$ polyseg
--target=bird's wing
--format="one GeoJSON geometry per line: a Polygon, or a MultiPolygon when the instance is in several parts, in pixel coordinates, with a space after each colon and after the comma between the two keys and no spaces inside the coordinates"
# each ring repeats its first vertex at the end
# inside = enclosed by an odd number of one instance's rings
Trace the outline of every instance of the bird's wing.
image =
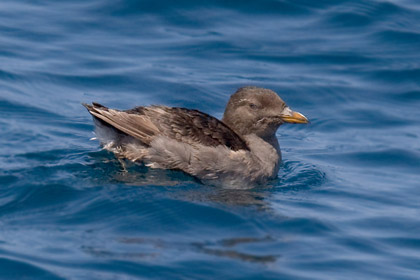
{"type": "Polygon", "coordinates": [[[179,141],[193,145],[198,144],[215,147],[221,145],[225,146],[235,151],[242,150],[249,150],[249,149],[245,141],[236,133],[226,125],[224,123],[213,117],[200,111],[176,107],[152,106],[143,108],[148,111],[145,113],[150,116],[156,126],[160,129],[161,133],[168,137],[173,138],[179,141]]]}
{"type": "Polygon", "coordinates": [[[148,145],[156,136],[161,135],[192,145],[202,145],[215,147],[222,145],[234,151],[243,150],[249,150],[245,141],[231,129],[222,122],[215,118],[209,115],[196,110],[192,110],[184,108],[160,106],[140,107],[124,111],[119,111],[107,108],[94,102],[93,105],[85,105],[91,114],[117,129],[138,139],[148,145]]]}
{"type": "Polygon", "coordinates": [[[130,135],[140,140],[144,143],[148,145],[153,139],[160,131],[147,116],[139,114],[132,114],[128,112],[111,109],[97,103],[91,103],[93,105],[83,104],[92,115],[98,119],[126,134],[130,135]]]}

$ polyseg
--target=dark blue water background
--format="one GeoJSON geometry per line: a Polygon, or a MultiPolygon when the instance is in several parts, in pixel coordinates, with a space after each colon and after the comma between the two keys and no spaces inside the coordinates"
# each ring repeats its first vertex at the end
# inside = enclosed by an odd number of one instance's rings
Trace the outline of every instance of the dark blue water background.
{"type": "Polygon", "coordinates": [[[132,279],[136,278],[185,279],[420,279],[420,4],[417,0],[363,1],[310,0],[218,1],[148,1],[118,0],[24,1],[2,0],[0,7],[0,279],[132,279]],[[112,154],[101,150],[96,141],[91,141],[93,126],[90,115],[79,103],[96,101],[115,108],[126,109],[136,105],[157,104],[195,108],[220,117],[230,94],[243,85],[263,86],[277,91],[289,105],[310,118],[311,125],[284,125],[278,132],[284,159],[278,179],[266,186],[247,190],[232,190],[202,185],[182,173],[154,170],[132,164],[125,174],[112,154]]]}

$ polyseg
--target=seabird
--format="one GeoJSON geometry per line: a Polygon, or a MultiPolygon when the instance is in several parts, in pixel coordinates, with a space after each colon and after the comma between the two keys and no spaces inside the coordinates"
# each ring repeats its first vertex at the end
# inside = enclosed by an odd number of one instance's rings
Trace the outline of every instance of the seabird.
{"type": "Polygon", "coordinates": [[[218,119],[200,111],[178,107],[170,107],[157,105],[136,107],[129,110],[122,110],[111,109],[97,103],[83,104],[93,117],[95,124],[95,134],[105,149],[111,151],[119,158],[143,163],[152,168],[180,170],[193,176],[204,182],[225,186],[242,187],[247,187],[263,183],[277,176],[281,159],[281,153],[278,141],[275,134],[280,125],[284,123],[309,123],[308,119],[300,113],[292,111],[280,97],[273,90],[251,86],[239,88],[230,98],[226,107],[222,120],[218,119]]]}

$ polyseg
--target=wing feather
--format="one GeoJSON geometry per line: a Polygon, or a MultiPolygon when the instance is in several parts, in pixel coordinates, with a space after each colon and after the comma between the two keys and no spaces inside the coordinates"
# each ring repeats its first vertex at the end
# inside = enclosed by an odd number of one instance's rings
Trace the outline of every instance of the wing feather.
{"type": "Polygon", "coordinates": [[[239,135],[218,119],[200,111],[177,107],[155,106],[149,107],[140,107],[142,111],[152,119],[154,123],[165,136],[176,139],[179,141],[193,145],[199,144],[216,147],[216,146],[223,145],[235,151],[242,150],[249,150],[249,149],[246,143],[239,135]]]}
{"type": "Polygon", "coordinates": [[[148,145],[156,136],[161,135],[192,145],[203,145],[217,147],[215,146],[223,145],[234,151],[243,150],[249,150],[245,141],[236,133],[221,121],[209,115],[199,111],[184,108],[160,106],[138,107],[124,111],[110,109],[97,103],[91,105],[83,104],[93,116],[103,121],[119,130],[140,140],[148,145]]]}
{"type": "Polygon", "coordinates": [[[101,120],[115,128],[140,140],[144,143],[148,145],[159,132],[158,128],[154,125],[148,117],[143,115],[131,114],[125,112],[107,108],[101,105],[95,103],[92,105],[84,105],[93,116],[101,120]]]}

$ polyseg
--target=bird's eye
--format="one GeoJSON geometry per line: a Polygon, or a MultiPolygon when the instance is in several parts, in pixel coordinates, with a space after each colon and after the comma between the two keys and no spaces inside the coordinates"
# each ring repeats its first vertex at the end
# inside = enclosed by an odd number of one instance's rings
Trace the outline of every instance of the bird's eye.
{"type": "Polygon", "coordinates": [[[255,110],[256,109],[259,107],[255,104],[254,103],[250,103],[249,106],[250,108],[255,110]]]}

